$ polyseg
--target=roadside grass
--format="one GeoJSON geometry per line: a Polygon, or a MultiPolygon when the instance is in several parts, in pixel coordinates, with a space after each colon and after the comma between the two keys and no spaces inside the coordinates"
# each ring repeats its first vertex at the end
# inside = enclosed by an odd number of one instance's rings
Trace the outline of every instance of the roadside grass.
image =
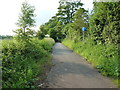
{"type": "Polygon", "coordinates": [[[22,41],[15,40],[17,39],[9,40],[3,40],[2,43],[2,88],[35,88],[35,82],[39,79],[41,79],[37,77],[39,76],[45,71],[44,67],[47,66],[51,66],[51,52],[53,44],[55,43],[54,40],[49,38],[49,39],[38,40],[37,38],[32,38],[30,42],[26,42],[21,40],[22,41]]]}
{"type": "Polygon", "coordinates": [[[118,46],[113,45],[115,44],[110,44],[102,45],[101,43],[99,44],[94,44],[93,40],[91,39],[87,39],[83,42],[81,41],[74,43],[72,40],[68,39],[64,39],[62,43],[66,46],[67,46],[71,49],[75,51],[77,53],[82,56],[96,68],[100,70],[98,71],[100,72],[105,76],[107,76],[113,79],[114,82],[117,83],[118,86],[120,86],[120,83],[116,82],[119,81],[120,81],[119,76],[120,78],[120,71],[119,67],[120,63],[119,61],[118,46]]]}
{"type": "Polygon", "coordinates": [[[47,75],[53,64],[52,63],[52,58],[51,54],[49,55],[47,56],[49,57],[44,57],[41,61],[40,65],[39,63],[40,68],[39,66],[40,70],[39,68],[39,73],[36,78],[36,82],[35,80],[34,84],[36,88],[41,88],[46,86],[46,81],[45,81],[47,77],[47,75]]]}
{"type": "Polygon", "coordinates": [[[113,79],[113,81],[112,79],[113,83],[117,85],[119,89],[120,87],[120,79],[113,79]]]}

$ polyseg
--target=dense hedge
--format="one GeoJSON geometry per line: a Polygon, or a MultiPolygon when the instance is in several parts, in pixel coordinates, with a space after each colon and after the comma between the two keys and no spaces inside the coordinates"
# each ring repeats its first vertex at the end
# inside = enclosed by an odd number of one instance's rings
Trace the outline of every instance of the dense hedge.
{"type": "Polygon", "coordinates": [[[26,42],[21,40],[20,41],[16,40],[3,40],[2,43],[2,80],[3,78],[2,82],[3,88],[30,88],[34,87],[33,82],[37,81],[36,80],[36,77],[42,70],[41,64],[49,62],[50,58],[50,52],[52,49],[53,43],[54,45],[54,40],[49,38],[50,39],[46,39],[40,40],[34,38],[33,40],[32,38],[30,42],[26,42]]]}

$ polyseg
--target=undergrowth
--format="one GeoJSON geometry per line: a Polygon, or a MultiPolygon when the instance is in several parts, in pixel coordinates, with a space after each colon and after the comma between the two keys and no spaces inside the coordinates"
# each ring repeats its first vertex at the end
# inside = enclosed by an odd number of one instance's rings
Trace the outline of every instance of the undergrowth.
{"type": "Polygon", "coordinates": [[[47,63],[48,65],[52,64],[50,62],[51,56],[50,52],[51,52],[53,44],[54,44],[54,40],[49,38],[47,39],[39,40],[36,38],[34,38],[29,41],[31,42],[28,42],[20,40],[19,41],[15,39],[11,40],[3,40],[2,43],[2,88],[35,88],[34,83],[37,79],[37,76],[43,72],[43,68],[42,66],[47,63]]]}

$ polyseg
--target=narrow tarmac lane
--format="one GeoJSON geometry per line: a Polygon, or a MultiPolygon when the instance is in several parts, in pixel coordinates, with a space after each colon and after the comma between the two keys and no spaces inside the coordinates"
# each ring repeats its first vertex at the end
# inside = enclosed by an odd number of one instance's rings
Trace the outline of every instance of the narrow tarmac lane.
{"type": "Polygon", "coordinates": [[[111,81],[111,80],[106,77],[103,76],[95,69],[83,58],[77,54],[73,52],[73,51],[66,47],[62,44],[60,43],[56,43],[53,48],[53,63],[54,65],[48,75],[47,80],[49,84],[48,83],[49,88],[112,88],[116,87],[111,81]]]}

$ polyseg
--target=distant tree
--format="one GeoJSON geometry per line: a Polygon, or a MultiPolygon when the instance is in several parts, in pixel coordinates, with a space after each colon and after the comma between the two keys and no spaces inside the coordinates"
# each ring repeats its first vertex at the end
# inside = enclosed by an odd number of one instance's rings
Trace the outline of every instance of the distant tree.
{"type": "Polygon", "coordinates": [[[12,39],[13,37],[14,36],[8,35],[0,35],[0,39],[12,39]]]}
{"type": "Polygon", "coordinates": [[[59,4],[58,11],[55,16],[54,16],[46,23],[45,23],[43,27],[41,27],[42,32],[47,32],[50,36],[51,37],[54,39],[56,40],[54,41],[61,41],[66,37],[67,33],[67,31],[69,27],[65,27],[67,24],[75,22],[74,21],[74,16],[78,9],[83,5],[80,1],[64,0],[60,0],[59,4]],[[43,28],[44,26],[44,30],[43,28]]]}
{"type": "Polygon", "coordinates": [[[22,3],[21,12],[19,16],[18,22],[16,24],[21,28],[15,31],[19,36],[21,34],[23,36],[27,36],[25,37],[30,36],[28,35],[32,33],[26,33],[28,32],[32,32],[32,30],[31,29],[27,29],[33,26],[35,26],[35,21],[34,16],[35,18],[34,10],[35,12],[35,7],[30,5],[31,4],[26,3],[28,2],[26,1],[22,3]]]}
{"type": "Polygon", "coordinates": [[[47,27],[45,25],[41,25],[39,28],[41,32],[45,35],[47,34],[47,27]]]}
{"type": "Polygon", "coordinates": [[[57,40],[57,35],[56,37],[57,33],[57,30],[56,32],[55,28],[50,28],[50,29],[48,33],[52,39],[53,38],[56,42],[57,40]]]}
{"type": "Polygon", "coordinates": [[[38,37],[38,39],[42,39],[46,36],[45,35],[41,30],[38,30],[36,34],[36,37],[38,37]]]}

